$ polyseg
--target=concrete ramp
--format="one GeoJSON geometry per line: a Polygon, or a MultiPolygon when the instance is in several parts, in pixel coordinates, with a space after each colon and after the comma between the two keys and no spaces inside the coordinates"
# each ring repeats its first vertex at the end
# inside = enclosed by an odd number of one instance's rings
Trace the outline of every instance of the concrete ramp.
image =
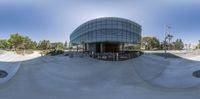
{"type": "Polygon", "coordinates": [[[1,79],[0,77],[0,84],[7,82],[9,80],[15,75],[19,68],[21,63],[20,61],[16,61],[16,59],[19,59],[14,53],[10,52],[5,52],[4,54],[0,55],[0,71],[7,73],[6,76],[5,74],[3,78],[3,75],[1,79]]]}
{"type": "Polygon", "coordinates": [[[4,50],[4,53],[0,55],[0,75],[1,73],[0,78],[0,84],[5,83],[11,79],[17,72],[20,67],[21,63],[25,60],[31,59],[32,58],[38,56],[37,54],[31,55],[21,56],[23,55],[18,55],[13,52],[5,52],[4,50]]]}
{"type": "Polygon", "coordinates": [[[9,80],[15,75],[18,70],[20,66],[21,62],[15,62],[11,63],[0,63],[0,69],[1,71],[5,71],[7,74],[8,75],[2,78],[0,78],[0,84],[5,83],[9,80]]]}
{"type": "Polygon", "coordinates": [[[197,78],[192,75],[194,71],[200,70],[200,62],[186,59],[180,59],[182,58],[176,59],[165,59],[161,57],[153,55],[143,55],[143,56],[138,58],[135,60],[133,61],[135,62],[134,65],[136,71],[141,78],[148,83],[149,83],[156,86],[170,88],[185,88],[196,87],[200,85],[200,78],[197,78]]]}

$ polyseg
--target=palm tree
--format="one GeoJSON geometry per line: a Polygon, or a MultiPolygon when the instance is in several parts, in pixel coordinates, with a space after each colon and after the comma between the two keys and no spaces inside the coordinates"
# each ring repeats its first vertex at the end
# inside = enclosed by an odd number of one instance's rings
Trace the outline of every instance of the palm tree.
{"type": "Polygon", "coordinates": [[[170,34],[168,34],[167,33],[166,38],[168,41],[168,51],[169,49],[170,43],[172,39],[174,36],[170,34]]]}

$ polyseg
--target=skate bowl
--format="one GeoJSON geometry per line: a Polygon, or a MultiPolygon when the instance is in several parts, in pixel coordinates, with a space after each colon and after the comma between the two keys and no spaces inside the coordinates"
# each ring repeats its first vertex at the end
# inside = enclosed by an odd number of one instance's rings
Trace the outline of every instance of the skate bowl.
{"type": "MultiPolygon", "coordinates": [[[[8,99],[12,99],[16,97],[25,98],[37,98],[44,99],[55,96],[59,98],[84,99],[99,98],[97,97],[103,98],[120,99],[127,96],[131,98],[135,98],[143,99],[147,98],[154,99],[158,99],[162,98],[167,99],[172,98],[172,95],[182,99],[199,99],[198,91],[199,93],[200,78],[194,77],[193,72],[200,70],[200,65],[198,59],[196,61],[194,60],[179,58],[168,58],[166,59],[162,57],[154,55],[147,55],[145,54],[141,56],[133,59],[122,61],[103,61],[88,57],[79,57],[79,55],[75,56],[71,58],[67,56],[45,56],[29,60],[23,61],[20,66],[20,68],[17,73],[13,73],[13,69],[16,65],[9,71],[5,69],[0,69],[8,73],[8,74],[5,78],[11,77],[12,72],[14,75],[11,80],[7,79],[7,83],[1,84],[0,89],[0,94],[3,98],[8,99]],[[10,95],[10,97],[3,97],[6,95],[10,95]],[[14,96],[9,94],[15,94],[14,96]],[[92,95],[94,97],[89,97],[92,95]]],[[[2,66],[11,65],[12,63],[9,64],[5,62],[2,66]]]]}
{"type": "Polygon", "coordinates": [[[175,58],[177,59],[171,58],[165,59],[162,57],[154,55],[144,55],[140,57],[139,57],[136,59],[135,59],[133,64],[138,75],[146,82],[155,86],[169,88],[177,89],[178,88],[185,88],[198,87],[200,84],[200,70],[200,62],[198,61],[191,60],[182,58],[175,58]]]}

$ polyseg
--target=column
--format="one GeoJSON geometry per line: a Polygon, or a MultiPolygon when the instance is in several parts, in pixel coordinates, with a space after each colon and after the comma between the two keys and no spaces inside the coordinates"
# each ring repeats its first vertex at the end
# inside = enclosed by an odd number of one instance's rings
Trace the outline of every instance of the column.
{"type": "Polygon", "coordinates": [[[102,54],[103,50],[103,43],[100,43],[100,51],[102,54]]]}
{"type": "Polygon", "coordinates": [[[77,45],[77,53],[78,51],[78,43],[77,45]]]}

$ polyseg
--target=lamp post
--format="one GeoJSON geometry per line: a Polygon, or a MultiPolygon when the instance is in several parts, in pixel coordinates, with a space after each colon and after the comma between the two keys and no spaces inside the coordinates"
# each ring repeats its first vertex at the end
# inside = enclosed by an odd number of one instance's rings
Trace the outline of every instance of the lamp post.
{"type": "Polygon", "coordinates": [[[165,25],[165,41],[164,39],[165,46],[164,51],[165,49],[165,58],[167,58],[167,34],[169,34],[169,30],[171,27],[167,25],[165,25]]]}

